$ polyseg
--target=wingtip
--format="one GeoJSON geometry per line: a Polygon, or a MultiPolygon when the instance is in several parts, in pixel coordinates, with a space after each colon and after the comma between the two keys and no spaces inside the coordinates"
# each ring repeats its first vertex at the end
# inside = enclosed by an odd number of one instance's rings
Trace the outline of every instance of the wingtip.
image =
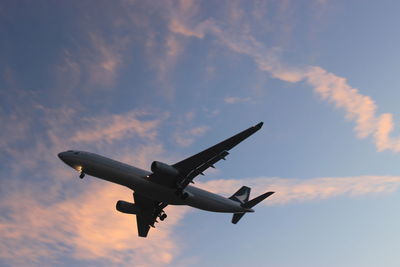
{"type": "Polygon", "coordinates": [[[256,128],[261,129],[262,125],[263,127],[263,122],[261,122],[256,125],[255,126],[256,128]]]}

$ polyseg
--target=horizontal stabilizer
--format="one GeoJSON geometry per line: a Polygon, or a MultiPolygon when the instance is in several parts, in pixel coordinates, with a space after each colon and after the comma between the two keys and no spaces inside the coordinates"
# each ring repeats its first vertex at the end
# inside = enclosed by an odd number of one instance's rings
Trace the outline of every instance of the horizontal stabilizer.
{"type": "Polygon", "coordinates": [[[266,193],[265,193],[247,202],[242,205],[245,208],[251,208],[259,203],[265,199],[275,193],[273,192],[268,192],[266,193]]]}

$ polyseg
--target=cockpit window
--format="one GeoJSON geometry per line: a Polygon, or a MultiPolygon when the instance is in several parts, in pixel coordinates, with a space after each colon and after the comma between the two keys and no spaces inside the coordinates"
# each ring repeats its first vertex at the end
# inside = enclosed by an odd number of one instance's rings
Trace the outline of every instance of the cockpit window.
{"type": "Polygon", "coordinates": [[[80,153],[78,152],[74,152],[75,155],[78,155],[80,153]]]}

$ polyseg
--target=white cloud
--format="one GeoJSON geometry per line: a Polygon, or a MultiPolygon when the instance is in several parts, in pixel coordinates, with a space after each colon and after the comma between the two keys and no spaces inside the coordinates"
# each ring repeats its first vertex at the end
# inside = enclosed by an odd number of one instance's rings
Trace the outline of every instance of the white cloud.
{"type": "MultiPolygon", "coordinates": [[[[350,86],[345,78],[336,75],[318,66],[305,66],[299,67],[286,64],[280,59],[281,49],[277,48],[268,48],[257,40],[252,34],[247,31],[240,32],[240,28],[235,31],[223,27],[222,23],[208,19],[202,23],[204,32],[211,35],[228,48],[237,53],[247,55],[252,58],[260,70],[268,73],[273,77],[291,83],[306,81],[322,99],[327,100],[346,112],[346,118],[355,122],[355,131],[358,138],[372,137],[378,151],[391,150],[396,152],[400,152],[400,137],[395,138],[389,137],[394,128],[393,115],[389,113],[381,114],[377,114],[377,106],[372,98],[364,95],[357,89],[350,86]]],[[[229,97],[225,98],[225,103],[234,103],[241,102],[243,99],[235,97],[229,97]]]]}

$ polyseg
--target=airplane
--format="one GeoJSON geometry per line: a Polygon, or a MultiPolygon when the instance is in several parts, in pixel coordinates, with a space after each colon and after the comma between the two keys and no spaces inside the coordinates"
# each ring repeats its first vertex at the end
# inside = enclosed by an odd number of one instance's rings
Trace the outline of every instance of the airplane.
{"type": "Polygon", "coordinates": [[[81,179],[88,175],[112,182],[130,188],[133,192],[134,203],[119,200],[116,204],[116,208],[119,212],[136,215],[138,233],[139,237],[147,237],[150,227],[155,227],[157,220],[163,221],[168,217],[164,210],[169,205],[186,205],[203,210],[214,212],[233,213],[231,223],[236,224],[246,213],[254,212],[253,207],[275,192],[267,192],[249,201],[251,188],[243,186],[229,198],[224,197],[191,185],[195,177],[202,175],[207,168],[215,168],[214,164],[221,160],[225,160],[229,150],[262,128],[263,121],[255,125],[203,151],[171,165],[157,161],[151,163],[151,172],[96,154],[84,151],[72,150],[59,153],[58,157],[66,164],[78,171],[81,179]]]}

